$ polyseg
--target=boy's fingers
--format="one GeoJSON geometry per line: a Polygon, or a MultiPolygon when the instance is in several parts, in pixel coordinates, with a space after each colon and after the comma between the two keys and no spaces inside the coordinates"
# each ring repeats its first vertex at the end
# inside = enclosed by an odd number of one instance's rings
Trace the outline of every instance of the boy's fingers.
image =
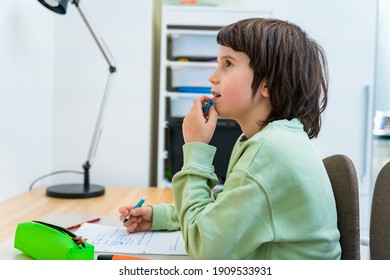
{"type": "Polygon", "coordinates": [[[135,231],[138,225],[137,223],[133,223],[131,224],[127,227],[127,231],[130,232],[130,233],[135,231]]]}

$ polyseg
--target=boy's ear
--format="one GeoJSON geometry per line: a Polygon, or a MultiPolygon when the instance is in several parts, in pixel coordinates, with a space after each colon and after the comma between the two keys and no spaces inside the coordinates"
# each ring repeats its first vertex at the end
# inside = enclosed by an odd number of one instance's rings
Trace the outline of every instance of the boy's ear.
{"type": "Polygon", "coordinates": [[[269,97],[269,94],[267,84],[264,82],[262,82],[260,87],[261,95],[264,97],[269,97]]]}

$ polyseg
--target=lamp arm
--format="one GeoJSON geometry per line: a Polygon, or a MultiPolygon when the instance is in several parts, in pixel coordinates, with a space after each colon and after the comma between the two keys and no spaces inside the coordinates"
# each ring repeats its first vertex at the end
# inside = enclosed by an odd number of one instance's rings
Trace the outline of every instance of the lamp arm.
{"type": "Polygon", "coordinates": [[[116,65],[115,61],[110,52],[102,37],[98,36],[96,30],[91,21],[87,15],[85,11],[85,8],[82,8],[82,5],[80,0],[73,0],[72,2],[76,7],[80,14],[88,29],[92,35],[94,39],[110,68],[109,71],[112,73],[116,71],[116,65]]]}
{"type": "Polygon", "coordinates": [[[88,167],[92,166],[93,162],[96,152],[102,131],[103,116],[104,116],[106,106],[112,83],[112,79],[115,72],[110,72],[107,80],[105,89],[102,101],[100,107],[98,117],[96,122],[94,131],[87,158],[85,165],[88,166],[88,167]]]}
{"type": "MultiPolygon", "coordinates": [[[[80,0],[73,0],[72,2],[77,8],[83,20],[88,28],[94,39],[97,45],[104,57],[109,66],[109,74],[100,108],[94,131],[87,158],[86,162],[83,166],[86,175],[88,171],[91,166],[92,166],[102,132],[102,124],[106,106],[111,88],[112,81],[113,75],[116,71],[116,64],[108,48],[101,37],[97,35],[96,28],[94,28],[82,5],[80,0]]],[[[84,181],[88,181],[88,179],[84,181]]]]}

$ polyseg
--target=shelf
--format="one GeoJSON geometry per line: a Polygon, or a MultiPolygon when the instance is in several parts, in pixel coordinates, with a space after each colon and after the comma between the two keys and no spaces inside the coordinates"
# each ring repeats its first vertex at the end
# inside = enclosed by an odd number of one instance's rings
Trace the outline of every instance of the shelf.
{"type": "Polygon", "coordinates": [[[218,30],[211,30],[193,29],[188,29],[182,28],[184,29],[169,29],[167,30],[167,34],[173,36],[189,35],[202,36],[209,36],[215,38],[218,32],[218,30]]]}
{"type": "Polygon", "coordinates": [[[187,98],[194,98],[200,95],[205,95],[211,97],[212,97],[212,94],[210,92],[209,94],[203,93],[187,93],[175,92],[171,92],[167,91],[165,94],[166,97],[168,97],[172,99],[187,98]]]}
{"type": "Polygon", "coordinates": [[[200,5],[192,6],[194,5],[165,5],[163,8],[163,22],[168,26],[189,26],[201,29],[205,27],[221,27],[244,18],[259,17],[272,17],[272,11],[249,9],[241,9],[237,7],[202,6],[200,5]]]}
{"type": "Polygon", "coordinates": [[[168,60],[167,59],[166,64],[168,67],[177,68],[184,68],[188,67],[201,68],[214,68],[217,66],[217,62],[215,61],[202,62],[196,61],[176,61],[168,60]]]}

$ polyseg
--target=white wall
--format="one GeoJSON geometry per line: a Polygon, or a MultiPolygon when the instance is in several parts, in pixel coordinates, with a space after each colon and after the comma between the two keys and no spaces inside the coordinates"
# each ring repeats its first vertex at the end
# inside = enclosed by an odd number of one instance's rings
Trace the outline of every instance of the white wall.
{"type": "MultiPolygon", "coordinates": [[[[101,0],[83,0],[83,8],[92,23],[107,45],[117,63],[117,72],[114,76],[112,88],[106,110],[102,136],[91,171],[91,183],[115,186],[149,186],[150,172],[150,149],[152,81],[152,51],[153,1],[101,0]]],[[[54,24],[54,51],[53,108],[53,145],[52,154],[53,160],[52,171],[67,169],[82,170],[82,165],[86,160],[108,75],[108,66],[74,5],[69,3],[66,16],[53,14],[54,24]]],[[[52,178],[55,183],[73,183],[83,181],[80,175],[61,175],[52,178]]],[[[41,170],[42,174],[48,170],[41,170]]]]}
{"type": "Polygon", "coordinates": [[[386,0],[379,0],[378,21],[378,40],[377,57],[376,80],[376,99],[375,106],[377,110],[386,111],[390,111],[390,51],[390,35],[390,1],[386,0]]]}
{"type": "MultiPolygon", "coordinates": [[[[1,0],[0,5],[0,126],[2,133],[0,140],[0,201],[26,191],[31,183],[40,176],[56,171],[67,169],[82,171],[82,165],[86,160],[94,129],[108,74],[108,66],[74,5],[69,3],[67,15],[58,15],[50,11],[36,1],[12,0],[1,0]]],[[[110,99],[107,105],[102,135],[93,166],[91,170],[91,182],[105,185],[145,187],[150,185],[152,111],[151,113],[152,90],[153,0],[136,1],[116,0],[109,1],[97,0],[82,0],[84,10],[98,32],[103,38],[116,61],[118,71],[114,76],[110,99]]],[[[79,183],[84,179],[79,175],[55,175],[36,184],[67,183],[79,183]]]]}
{"type": "Polygon", "coordinates": [[[35,1],[15,0],[0,0],[0,7],[0,129],[1,133],[0,140],[0,201],[4,200],[24,191],[27,191],[30,184],[43,170],[48,170],[50,166],[51,126],[51,107],[52,61],[51,52],[52,48],[51,23],[51,18],[35,1]]]}

